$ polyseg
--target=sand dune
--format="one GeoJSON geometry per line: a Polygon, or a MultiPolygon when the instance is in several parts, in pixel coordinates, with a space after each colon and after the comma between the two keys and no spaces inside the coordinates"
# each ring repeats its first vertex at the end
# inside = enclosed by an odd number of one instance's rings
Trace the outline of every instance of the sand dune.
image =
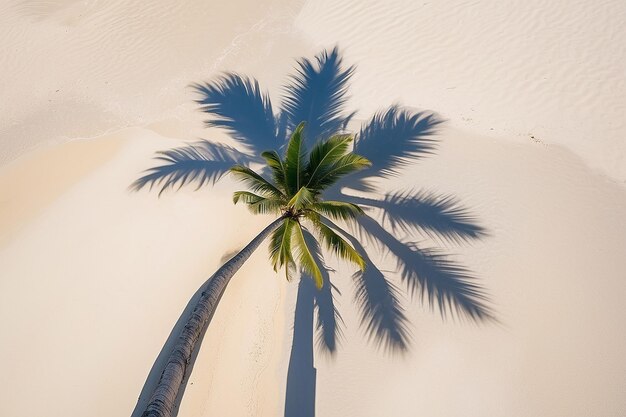
{"type": "MultiPolygon", "coordinates": [[[[301,416],[620,416],[626,414],[626,344],[623,337],[626,248],[625,92],[624,5],[619,2],[438,2],[232,2],[227,4],[60,1],[9,1],[0,6],[0,248],[1,416],[131,416],[151,368],[189,299],[228,254],[243,246],[269,221],[232,205],[231,194],[238,187],[230,178],[195,193],[191,187],[158,198],[154,192],[131,193],[127,186],[152,164],[152,153],[201,137],[233,143],[222,131],[204,129],[188,85],[231,70],[256,76],[276,100],[295,59],[339,44],[348,64],[357,64],[349,105],[359,111],[351,127],[355,129],[375,111],[396,102],[436,112],[449,119],[438,135],[439,149],[398,178],[382,182],[384,190],[414,188],[455,195],[488,230],[488,236],[469,245],[423,240],[422,244],[442,247],[473,271],[490,293],[500,324],[479,326],[441,319],[418,300],[402,293],[413,339],[409,352],[394,355],[369,341],[355,305],[354,284],[345,265],[329,262],[337,270],[338,304],[344,323],[341,344],[335,357],[315,348],[315,408],[302,405],[301,416]]],[[[273,273],[262,247],[232,281],[206,334],[180,404],[179,416],[283,416],[298,286],[273,273]]],[[[396,265],[381,252],[373,253],[385,270],[395,271],[396,265]]]]}

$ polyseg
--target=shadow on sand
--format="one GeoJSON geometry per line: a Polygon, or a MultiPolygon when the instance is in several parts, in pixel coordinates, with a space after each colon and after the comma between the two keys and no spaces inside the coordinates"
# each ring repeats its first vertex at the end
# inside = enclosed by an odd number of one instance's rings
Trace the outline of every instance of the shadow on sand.
{"type": "MultiPolygon", "coordinates": [[[[371,342],[388,354],[402,353],[409,348],[410,326],[400,296],[402,291],[438,310],[443,318],[462,317],[478,322],[494,320],[486,294],[470,271],[450,258],[443,249],[400,240],[397,236],[404,235],[425,237],[441,246],[461,244],[486,237],[486,231],[454,196],[423,190],[383,190],[380,179],[396,177],[407,167],[424,157],[435,154],[438,143],[435,136],[443,121],[434,114],[393,105],[376,114],[361,127],[354,140],[354,151],[372,161],[371,167],[350,176],[326,193],[323,198],[352,202],[364,208],[367,214],[346,230],[332,223],[364,255],[367,265],[365,272],[353,274],[356,290],[354,298],[359,309],[363,331],[371,342]],[[396,263],[397,273],[383,273],[366,251],[362,242],[376,250],[371,253],[390,253],[396,263]]],[[[310,147],[315,141],[343,132],[354,115],[345,111],[348,83],[355,67],[344,68],[340,52],[336,49],[319,53],[314,60],[303,58],[298,61],[295,75],[291,76],[283,91],[282,104],[278,112],[273,108],[268,94],[261,90],[256,80],[229,72],[209,83],[195,85],[201,110],[211,116],[206,125],[224,129],[242,146],[238,149],[204,140],[160,153],[160,161],[164,164],[152,168],[134,184],[135,188],[158,186],[162,191],[194,181],[200,186],[219,180],[232,165],[258,162],[262,151],[281,148],[291,130],[302,121],[306,121],[304,137],[310,147]]],[[[315,350],[334,356],[339,346],[343,323],[332,299],[337,291],[332,282],[333,278],[326,268],[323,287],[319,292],[307,276],[300,279],[295,311],[293,339],[286,384],[285,417],[313,417],[315,413],[316,385],[315,350]]],[[[158,371],[198,293],[182,315],[155,363],[140,397],[140,404],[160,375],[158,371]]],[[[321,249],[316,246],[318,261],[323,264],[321,249]]]]}

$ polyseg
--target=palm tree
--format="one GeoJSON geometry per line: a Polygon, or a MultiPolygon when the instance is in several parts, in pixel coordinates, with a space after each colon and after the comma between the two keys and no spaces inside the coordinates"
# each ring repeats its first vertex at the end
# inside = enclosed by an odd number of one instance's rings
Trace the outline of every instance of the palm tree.
{"type": "MultiPolygon", "coordinates": [[[[252,212],[281,214],[279,218],[265,229],[234,258],[216,272],[204,292],[212,300],[204,303],[202,317],[210,317],[228,280],[265,238],[271,235],[270,258],[275,269],[284,268],[287,277],[292,278],[295,264],[317,284],[317,292],[298,291],[297,310],[317,312],[318,347],[331,354],[335,353],[341,334],[341,317],[333,302],[335,289],[312,231],[325,246],[359,267],[355,275],[355,298],[366,334],[378,345],[391,351],[406,350],[409,344],[410,332],[403,304],[401,288],[393,282],[394,273],[380,270],[367,248],[382,249],[397,261],[397,274],[410,297],[420,299],[439,311],[443,317],[456,316],[479,322],[495,319],[484,291],[470,271],[438,248],[401,240],[399,233],[418,234],[443,245],[464,243],[484,237],[486,232],[454,196],[421,190],[384,190],[379,180],[400,175],[411,163],[436,152],[437,142],[433,137],[443,121],[432,113],[415,111],[395,105],[377,113],[354,135],[346,135],[346,130],[355,113],[346,113],[347,85],[355,67],[344,68],[339,50],[317,54],[315,61],[300,59],[296,73],[285,86],[281,108],[276,111],[268,94],[262,91],[256,80],[234,73],[228,73],[209,83],[195,85],[201,110],[210,115],[206,126],[225,129],[238,144],[238,148],[204,140],[158,153],[159,165],[151,168],[131,186],[135,189],[158,187],[160,193],[194,183],[199,187],[214,183],[229,172],[246,182],[251,190],[236,192],[233,201],[247,204],[252,212]],[[343,158],[355,164],[333,173],[327,171],[343,158]],[[252,164],[263,164],[264,169],[257,174],[248,167],[252,164]],[[283,159],[275,149],[285,143],[286,149],[283,159]],[[305,152],[305,143],[312,149],[305,152]]],[[[167,397],[170,405],[177,393],[171,386],[150,403],[157,405],[167,397]]],[[[176,380],[183,380],[186,363],[181,357],[176,360],[176,380]]],[[[302,415],[302,403],[287,406],[285,416],[302,415]]],[[[193,343],[185,344],[184,353],[191,352],[202,328],[194,325],[193,343]]],[[[312,369],[312,357],[307,353],[308,365],[302,368],[312,369]]],[[[167,367],[161,380],[171,378],[167,367]]],[[[299,334],[315,331],[311,329],[297,329],[299,334]]]]}
{"type": "Polygon", "coordinates": [[[298,267],[313,278],[318,289],[323,287],[322,271],[310,247],[313,232],[324,245],[337,256],[356,265],[362,272],[365,268],[364,258],[341,235],[340,229],[331,222],[353,220],[364,212],[358,205],[339,201],[322,199],[322,192],[344,176],[370,166],[368,159],[350,152],[352,137],[348,135],[335,135],[316,143],[308,153],[304,146],[303,133],[305,122],[299,124],[290,137],[284,157],[276,151],[266,151],[261,153],[272,176],[269,180],[246,166],[236,165],[230,168],[230,173],[247,185],[250,191],[235,191],[233,198],[234,203],[245,203],[253,214],[272,214],[280,216],[268,226],[241,251],[218,270],[208,284],[177,342],[169,358],[159,382],[143,415],[147,417],[170,415],[193,351],[202,330],[212,315],[230,279],[266,237],[270,236],[270,257],[275,270],[283,268],[289,281],[298,267]]]}

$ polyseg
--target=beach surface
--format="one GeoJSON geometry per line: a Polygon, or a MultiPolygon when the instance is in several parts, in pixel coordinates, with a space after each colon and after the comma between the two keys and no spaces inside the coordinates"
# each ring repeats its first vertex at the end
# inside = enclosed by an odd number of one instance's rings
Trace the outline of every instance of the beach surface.
{"type": "MultiPolygon", "coordinates": [[[[446,120],[436,135],[438,149],[396,177],[380,182],[383,190],[414,189],[455,196],[488,232],[475,242],[448,242],[398,232],[399,238],[441,248],[472,271],[489,294],[498,322],[478,325],[446,318],[402,290],[411,342],[407,352],[391,352],[369,338],[355,302],[355,284],[348,266],[333,262],[336,303],[342,318],[342,336],[334,356],[314,344],[313,392],[306,392],[300,416],[539,416],[554,417],[621,416],[626,414],[626,340],[622,334],[626,315],[626,142],[626,4],[616,1],[498,2],[494,1],[392,2],[356,1],[238,1],[225,3],[58,1],[8,1],[0,5],[0,311],[0,416],[139,416],[164,346],[192,297],[222,263],[251,240],[273,218],[250,215],[243,206],[232,206],[232,192],[242,187],[229,177],[197,191],[188,186],[176,192],[129,191],[129,185],[155,163],[153,153],[202,138],[234,144],[222,130],[205,128],[190,83],[209,81],[228,70],[256,77],[276,104],[297,60],[338,46],[347,65],[356,65],[347,108],[358,111],[349,127],[354,131],[374,113],[396,103],[434,113],[446,120]]],[[[205,334],[177,412],[179,417],[294,415],[286,411],[289,378],[298,285],[272,270],[263,245],[233,278],[205,334]]],[[[394,261],[369,245],[367,250],[400,288],[394,261]]]]}

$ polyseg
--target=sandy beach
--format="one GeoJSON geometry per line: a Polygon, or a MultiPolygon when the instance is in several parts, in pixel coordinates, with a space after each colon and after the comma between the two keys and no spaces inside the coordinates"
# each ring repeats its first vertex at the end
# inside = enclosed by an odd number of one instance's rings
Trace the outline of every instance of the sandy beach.
{"type": "Polygon", "coordinates": [[[214,271],[274,219],[267,215],[254,216],[231,198],[242,186],[229,176],[196,191],[194,186],[166,192],[128,189],[141,173],[155,165],[154,153],[203,139],[239,146],[224,130],[205,127],[192,83],[210,82],[228,70],[256,78],[277,107],[298,59],[338,47],[346,66],[355,65],[347,107],[356,112],[347,129],[355,133],[374,114],[398,102],[411,110],[429,112],[444,120],[434,137],[438,148],[394,177],[380,180],[379,193],[413,189],[455,197],[487,232],[477,240],[457,241],[394,230],[396,239],[440,249],[469,269],[487,293],[497,321],[479,324],[441,316],[405,289],[392,256],[365,239],[361,243],[400,293],[410,341],[406,351],[388,350],[368,334],[355,294],[351,267],[329,258],[342,332],[334,355],[319,347],[316,319],[309,321],[311,341],[294,337],[298,284],[273,271],[263,244],[232,279],[202,340],[176,412],[179,417],[238,416],[479,416],[614,417],[626,415],[626,340],[623,336],[626,257],[626,49],[626,4],[617,1],[497,2],[442,1],[437,3],[394,0],[385,5],[372,1],[235,1],[226,4],[59,0],[51,1],[8,1],[0,6],[0,286],[0,416],[139,416],[171,331],[214,271]],[[302,377],[290,372],[300,342],[313,357],[302,377]],[[295,412],[287,405],[300,394],[308,399],[295,412]],[[304,393],[304,376],[314,382],[304,393]]]}

